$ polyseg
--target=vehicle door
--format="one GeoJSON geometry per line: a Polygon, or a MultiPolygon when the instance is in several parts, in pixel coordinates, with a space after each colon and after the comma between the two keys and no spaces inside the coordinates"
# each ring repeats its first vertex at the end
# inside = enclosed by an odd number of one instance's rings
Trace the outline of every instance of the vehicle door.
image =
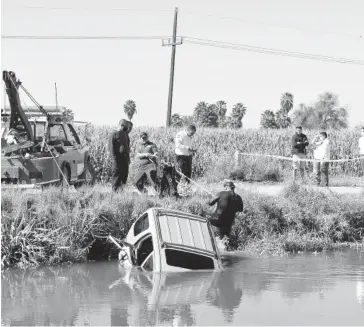
{"type": "Polygon", "coordinates": [[[75,129],[72,124],[65,124],[66,131],[70,140],[72,144],[72,148],[77,162],[77,176],[79,176],[83,173],[85,166],[85,155],[89,148],[88,148],[87,144],[82,144],[80,139],[75,129]]]}
{"type": "Polygon", "coordinates": [[[64,162],[68,162],[70,166],[71,172],[71,181],[77,179],[77,165],[80,158],[78,158],[76,149],[72,143],[70,139],[69,132],[65,128],[65,124],[60,123],[58,124],[49,124],[48,139],[48,144],[54,146],[61,146],[65,152],[64,153],[60,153],[59,158],[59,164],[62,164],[64,162]]]}

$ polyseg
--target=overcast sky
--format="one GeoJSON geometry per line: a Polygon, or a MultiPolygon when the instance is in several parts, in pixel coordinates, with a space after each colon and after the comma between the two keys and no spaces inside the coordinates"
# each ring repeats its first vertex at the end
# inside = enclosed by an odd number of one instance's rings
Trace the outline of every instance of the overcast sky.
{"type": "MultiPolygon", "coordinates": [[[[233,0],[219,1],[187,0],[129,1],[61,0],[2,0],[2,35],[123,36],[170,36],[172,32],[174,6],[179,6],[178,35],[276,49],[360,60],[364,60],[364,0],[307,0],[303,1],[275,0],[233,0]]],[[[14,70],[25,86],[42,105],[55,105],[54,83],[57,82],[59,103],[73,110],[78,120],[87,120],[97,124],[115,124],[123,115],[123,103],[130,98],[136,102],[138,112],[134,120],[136,125],[165,125],[167,104],[171,48],[162,46],[161,40],[26,40],[2,39],[1,59],[2,69],[14,70]]],[[[349,105],[351,126],[364,121],[364,66],[278,56],[185,43],[177,47],[173,107],[173,113],[191,114],[198,101],[213,103],[219,100],[226,100],[229,110],[237,101],[247,105],[247,113],[243,121],[245,127],[258,127],[261,113],[267,109],[278,110],[281,93],[288,92],[294,94],[295,104],[313,102],[320,93],[327,91],[338,93],[341,105],[349,105]]],[[[25,104],[32,105],[31,101],[24,94],[23,99],[25,104]]],[[[2,106],[4,101],[2,89],[2,106]]]]}

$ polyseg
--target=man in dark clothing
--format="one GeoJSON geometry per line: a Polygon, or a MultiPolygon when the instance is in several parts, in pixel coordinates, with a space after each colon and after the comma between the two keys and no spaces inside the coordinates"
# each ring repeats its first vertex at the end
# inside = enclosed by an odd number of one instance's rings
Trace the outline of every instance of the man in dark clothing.
{"type": "Polygon", "coordinates": [[[140,192],[145,192],[144,184],[146,179],[148,179],[152,185],[155,191],[157,191],[156,182],[157,184],[157,167],[159,159],[158,158],[158,150],[156,146],[153,142],[149,141],[148,134],[144,131],[140,136],[141,142],[137,150],[136,158],[138,159],[138,168],[136,176],[136,181],[135,185],[140,192]]]}
{"type": "Polygon", "coordinates": [[[300,174],[302,182],[304,181],[305,161],[300,161],[300,159],[306,159],[306,149],[309,143],[306,135],[302,133],[302,127],[297,125],[296,129],[296,133],[295,133],[292,138],[292,142],[293,176],[293,180],[296,181],[298,173],[298,169],[300,170],[300,174]]]}
{"type": "Polygon", "coordinates": [[[114,132],[110,135],[108,147],[112,161],[112,188],[115,192],[123,185],[125,185],[127,181],[129,171],[130,157],[130,143],[128,135],[128,121],[122,119],[119,123],[120,129],[114,132]]]}
{"type": "Polygon", "coordinates": [[[220,192],[208,203],[211,207],[217,202],[217,206],[214,216],[215,214],[216,219],[209,219],[211,224],[219,229],[220,238],[229,237],[231,230],[233,224],[235,219],[235,213],[243,211],[243,203],[242,199],[239,195],[235,193],[235,184],[229,181],[224,184],[225,191],[220,192]]]}

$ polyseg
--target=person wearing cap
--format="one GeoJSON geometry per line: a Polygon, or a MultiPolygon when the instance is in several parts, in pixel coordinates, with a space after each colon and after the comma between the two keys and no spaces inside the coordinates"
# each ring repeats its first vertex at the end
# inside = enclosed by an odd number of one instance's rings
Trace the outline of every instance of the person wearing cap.
{"type": "Polygon", "coordinates": [[[108,147],[112,162],[112,187],[113,191],[118,191],[121,187],[125,185],[127,181],[129,171],[130,157],[130,143],[128,135],[128,120],[122,119],[119,123],[120,129],[110,134],[109,140],[108,147]]]}
{"type": "Polygon", "coordinates": [[[209,220],[211,224],[219,229],[219,235],[222,240],[225,237],[229,237],[233,223],[234,223],[236,212],[243,212],[243,203],[242,199],[239,195],[235,193],[235,187],[234,183],[230,181],[225,181],[224,186],[225,190],[220,192],[210,201],[207,203],[211,206],[217,204],[216,210],[214,214],[215,218],[210,218],[209,220]]]}
{"type": "MultiPolygon", "coordinates": [[[[175,140],[175,147],[176,163],[177,167],[181,173],[187,177],[186,181],[189,185],[192,172],[192,157],[196,152],[196,150],[192,148],[192,139],[196,131],[196,127],[193,125],[189,125],[183,130],[177,133],[175,140]]],[[[177,183],[181,179],[179,175],[177,178],[177,183]]]]}
{"type": "Polygon", "coordinates": [[[308,139],[306,135],[302,133],[302,129],[301,125],[296,127],[296,132],[293,136],[291,141],[292,147],[292,151],[293,173],[293,181],[296,181],[298,173],[298,169],[300,171],[300,175],[302,183],[304,181],[304,177],[305,167],[306,166],[305,161],[299,160],[302,159],[306,159],[307,146],[309,145],[308,139]]]}
{"type": "Polygon", "coordinates": [[[145,192],[144,184],[146,177],[150,182],[155,191],[157,191],[157,166],[159,163],[158,149],[154,143],[149,140],[148,133],[144,132],[140,134],[140,144],[138,147],[136,156],[137,160],[137,170],[135,182],[135,185],[139,192],[145,192]]]}

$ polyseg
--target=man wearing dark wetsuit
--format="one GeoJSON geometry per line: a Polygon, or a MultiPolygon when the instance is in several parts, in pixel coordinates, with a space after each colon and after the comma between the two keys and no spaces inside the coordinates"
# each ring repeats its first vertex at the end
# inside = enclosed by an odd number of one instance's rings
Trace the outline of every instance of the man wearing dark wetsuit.
{"type": "Polygon", "coordinates": [[[229,237],[231,230],[233,224],[235,219],[235,213],[243,211],[243,203],[242,199],[239,195],[235,193],[235,185],[231,181],[224,183],[225,191],[219,192],[215,197],[215,198],[208,203],[211,207],[217,202],[217,206],[214,216],[215,214],[216,219],[209,219],[211,224],[219,229],[220,238],[229,237]]]}
{"type": "Polygon", "coordinates": [[[117,191],[121,186],[126,184],[128,176],[129,171],[130,157],[130,143],[128,135],[129,127],[128,122],[123,119],[119,121],[120,129],[114,132],[110,135],[108,147],[112,161],[112,187],[113,191],[117,191]]]}

